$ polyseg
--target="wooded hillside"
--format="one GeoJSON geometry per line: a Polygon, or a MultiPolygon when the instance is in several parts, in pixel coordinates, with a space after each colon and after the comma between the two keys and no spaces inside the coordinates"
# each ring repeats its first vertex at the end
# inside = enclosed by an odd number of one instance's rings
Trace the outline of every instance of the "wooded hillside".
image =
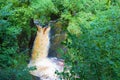
{"type": "Polygon", "coordinates": [[[56,29],[60,26],[61,30],[66,33],[66,38],[61,43],[65,48],[66,46],[66,50],[65,52],[60,48],[54,50],[57,50],[61,58],[65,59],[65,65],[70,66],[71,66],[70,73],[71,71],[71,75],[67,75],[69,74],[64,72],[59,74],[64,76],[66,80],[120,80],[120,0],[0,0],[0,80],[33,80],[31,75],[28,73],[29,69],[27,69],[27,65],[30,59],[30,55],[32,47],[32,43],[34,39],[36,33],[36,29],[33,20],[39,20],[43,26],[47,24],[51,21],[56,21],[60,23],[60,24],[56,25],[53,22],[51,26],[52,29],[56,29]],[[79,76],[81,78],[76,78],[75,75],[79,76]]]}

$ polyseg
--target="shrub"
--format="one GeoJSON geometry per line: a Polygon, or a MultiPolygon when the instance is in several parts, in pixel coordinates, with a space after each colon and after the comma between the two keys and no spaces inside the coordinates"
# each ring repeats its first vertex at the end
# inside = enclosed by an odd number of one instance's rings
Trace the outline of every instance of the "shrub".
{"type": "MultiPolygon", "coordinates": [[[[19,45],[20,41],[19,39],[18,41],[18,36],[20,36],[23,30],[23,23],[24,23],[25,26],[27,24],[25,23],[21,21],[20,20],[20,19],[17,18],[21,18],[19,17],[23,16],[20,12],[22,12],[21,10],[19,13],[18,14],[16,10],[20,11],[19,10],[20,9],[13,9],[16,8],[12,5],[15,3],[4,1],[0,1],[1,5],[2,4],[0,8],[0,80],[28,80],[32,79],[30,75],[29,75],[27,70],[25,70],[26,68],[27,61],[26,63],[28,57],[27,56],[25,53],[28,53],[27,48],[22,51],[21,50],[19,45]],[[18,17],[18,15],[21,15],[21,16],[18,17]],[[19,23],[18,23],[19,21],[21,22],[19,23]]],[[[24,40],[24,45],[27,45],[25,41],[24,40]]],[[[22,38],[22,40],[26,39],[24,38],[26,37],[22,38]]],[[[26,18],[23,19],[27,19],[27,15],[26,18]]],[[[24,21],[27,22],[27,20],[24,21]]]]}
{"type": "MultiPolygon", "coordinates": [[[[71,67],[70,71],[71,75],[67,75],[70,73],[62,73],[62,74],[66,79],[79,80],[119,80],[120,78],[120,64],[119,60],[120,54],[119,50],[120,48],[119,43],[120,45],[119,39],[120,41],[120,25],[120,20],[119,16],[120,10],[119,6],[117,6],[117,3],[113,3],[115,4],[109,6],[109,9],[105,9],[101,10],[99,7],[95,14],[94,13],[90,13],[90,16],[86,17],[86,15],[84,15],[80,14],[83,21],[79,22],[78,25],[81,29],[76,29],[82,32],[79,36],[76,34],[70,32],[68,28],[68,39],[62,43],[65,44],[68,48],[68,49],[67,53],[63,55],[64,60],[65,58],[66,66],[70,65],[69,66],[71,67]],[[80,78],[75,78],[76,76],[80,78]],[[116,7],[115,5],[116,4],[116,7]]],[[[81,13],[88,14],[88,12],[79,12],[81,13]]],[[[76,27],[71,27],[72,29],[76,27]]],[[[108,5],[103,6],[104,7],[108,5]]],[[[92,12],[91,9],[90,12],[92,12]]],[[[74,22],[73,24],[75,24],[74,22]]],[[[68,27],[69,29],[69,26],[68,27]]]]}

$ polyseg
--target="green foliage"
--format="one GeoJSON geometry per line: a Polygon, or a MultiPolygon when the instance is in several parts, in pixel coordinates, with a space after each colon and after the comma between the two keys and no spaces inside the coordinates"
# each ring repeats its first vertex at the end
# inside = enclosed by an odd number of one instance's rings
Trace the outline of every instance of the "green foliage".
{"type": "MultiPolygon", "coordinates": [[[[119,80],[120,78],[120,58],[119,60],[120,54],[120,41],[119,43],[120,37],[120,14],[119,16],[120,11],[120,7],[116,5],[117,6],[113,6],[116,4],[114,2],[114,5],[109,5],[110,8],[101,10],[99,7],[95,14],[94,13],[90,13],[90,17],[89,15],[87,18],[85,14],[89,14],[88,12],[79,12],[81,13],[80,18],[82,18],[83,21],[79,22],[79,27],[82,29],[79,29],[82,33],[78,36],[74,34],[69,31],[68,38],[64,43],[68,48],[68,52],[62,57],[67,61],[65,61],[67,66],[71,66],[70,73],[73,73],[70,75],[68,75],[68,73],[62,73],[62,76],[63,74],[65,78],[74,80],[75,79],[79,80],[79,78],[74,78],[77,76],[81,77],[80,78],[80,80],[119,80]],[[66,76],[64,75],[66,74],[66,76]]],[[[92,12],[91,9],[90,12],[92,12]]],[[[69,26],[68,27],[69,29],[69,26]]]]}
{"type": "Polygon", "coordinates": [[[35,30],[29,26],[33,26],[35,25],[30,25],[31,23],[30,24],[31,19],[38,19],[42,24],[46,24],[47,23],[51,20],[59,20],[62,24],[63,29],[67,34],[67,38],[63,43],[67,48],[67,53],[62,56],[65,60],[65,65],[70,67],[70,74],[66,72],[61,73],[66,80],[119,80],[120,78],[120,58],[119,60],[120,54],[120,1],[118,0],[5,0],[7,1],[1,0],[0,3],[0,58],[0,80],[30,80],[32,79],[30,75],[28,74],[28,70],[26,69],[27,65],[29,49],[28,48],[30,38],[30,36],[35,33],[30,32],[35,30]]]}
{"type": "MultiPolygon", "coordinates": [[[[7,66],[4,68],[0,69],[0,80],[24,80],[22,79],[27,80],[32,80],[32,78],[30,74],[28,73],[29,69],[27,69],[26,64],[26,62],[25,62],[27,59],[28,58],[27,55],[23,54],[16,54],[18,53],[14,54],[15,56],[16,57],[6,56],[9,58],[6,60],[10,60],[8,61],[12,64],[6,65],[8,63],[4,64],[7,66]],[[13,59],[8,59],[10,58],[11,58],[13,59]]],[[[1,56],[2,57],[4,58],[5,57],[1,56]]]]}
{"type": "Polygon", "coordinates": [[[58,12],[57,7],[56,9],[52,1],[50,0],[34,0],[32,1],[31,2],[31,6],[34,10],[34,15],[35,13],[34,17],[35,19],[39,19],[42,25],[43,23],[43,26],[46,22],[47,24],[49,20],[50,22],[50,18],[51,14],[56,14],[58,12]]]}
{"type": "MultiPolygon", "coordinates": [[[[14,2],[10,1],[0,1],[0,5],[1,4],[3,5],[0,8],[0,80],[24,80],[22,79],[28,80],[32,79],[30,75],[29,75],[27,70],[23,70],[26,68],[27,61],[26,63],[28,57],[27,56],[25,53],[28,53],[27,48],[22,51],[21,51],[20,47],[21,48],[19,44],[19,43],[23,44],[22,43],[18,38],[22,33],[23,29],[27,25],[29,26],[27,22],[28,20],[28,14],[31,15],[30,13],[27,13],[23,12],[29,10],[30,9],[26,9],[26,10],[22,8],[21,9],[17,7],[18,5],[16,6],[12,5],[18,1],[15,2],[14,0],[14,2]],[[25,18],[20,19],[23,15],[24,17],[25,18]],[[25,14],[22,14],[23,13],[25,14]]],[[[28,37],[23,37],[22,40],[26,39],[28,37]]],[[[24,42],[24,46],[25,44],[27,46],[27,45],[25,41],[24,42]]],[[[27,29],[25,30],[28,32],[27,29]]],[[[26,34],[28,35],[30,33],[26,34]]],[[[23,45],[20,45],[22,46],[23,46],[23,45]]]]}

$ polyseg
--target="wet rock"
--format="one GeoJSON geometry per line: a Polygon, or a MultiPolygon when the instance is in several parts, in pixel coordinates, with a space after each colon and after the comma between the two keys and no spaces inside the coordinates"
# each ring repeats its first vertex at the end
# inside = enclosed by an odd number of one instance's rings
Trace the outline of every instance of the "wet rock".
{"type": "Polygon", "coordinates": [[[51,43],[49,53],[50,58],[51,56],[54,57],[54,56],[57,57],[55,56],[60,57],[60,53],[57,51],[59,48],[63,50],[64,52],[66,50],[64,45],[63,45],[60,43],[66,39],[66,34],[64,30],[63,29],[62,31],[63,27],[61,22],[57,22],[52,26],[51,33],[51,40],[50,38],[51,43]]]}

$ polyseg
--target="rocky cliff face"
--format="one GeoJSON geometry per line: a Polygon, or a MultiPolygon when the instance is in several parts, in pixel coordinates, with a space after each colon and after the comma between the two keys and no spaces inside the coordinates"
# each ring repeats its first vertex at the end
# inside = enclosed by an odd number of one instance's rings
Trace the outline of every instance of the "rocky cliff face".
{"type": "Polygon", "coordinates": [[[51,40],[50,38],[51,44],[50,48],[49,53],[50,58],[52,56],[53,58],[53,56],[57,57],[55,56],[60,57],[60,55],[57,50],[57,49],[61,48],[64,52],[66,50],[65,46],[64,46],[60,43],[66,39],[66,34],[64,30],[62,30],[62,23],[60,22],[55,22],[57,23],[53,24],[53,26],[51,30],[51,40]]]}

